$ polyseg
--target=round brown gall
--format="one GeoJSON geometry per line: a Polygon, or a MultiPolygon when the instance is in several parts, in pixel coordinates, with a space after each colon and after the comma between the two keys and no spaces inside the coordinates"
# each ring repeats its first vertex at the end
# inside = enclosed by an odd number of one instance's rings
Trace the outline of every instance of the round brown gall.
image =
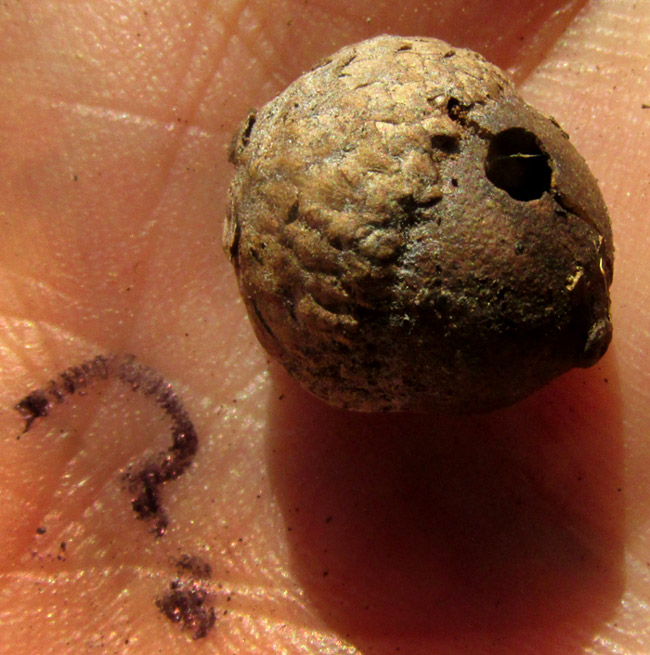
{"type": "Polygon", "coordinates": [[[524,102],[504,73],[477,54],[434,39],[383,36],[344,48],[315,66],[272,101],[246,118],[233,141],[230,158],[235,167],[223,242],[235,269],[243,299],[259,341],[304,387],[333,405],[360,411],[422,410],[464,412],[482,411],[514,403],[573,367],[591,367],[604,353],[611,339],[609,288],[613,270],[613,246],[609,217],[594,177],[559,125],[524,102]]]}

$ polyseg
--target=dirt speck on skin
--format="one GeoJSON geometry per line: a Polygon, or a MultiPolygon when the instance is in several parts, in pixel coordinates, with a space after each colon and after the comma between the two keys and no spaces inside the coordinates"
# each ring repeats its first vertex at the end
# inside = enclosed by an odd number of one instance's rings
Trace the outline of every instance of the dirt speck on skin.
{"type": "Polygon", "coordinates": [[[197,579],[211,579],[212,572],[210,564],[198,556],[187,554],[182,554],[180,558],[176,561],[176,565],[179,575],[185,575],[197,579]]]}
{"type": "Polygon", "coordinates": [[[216,614],[211,600],[211,596],[206,587],[206,581],[210,579],[212,574],[211,566],[199,556],[183,553],[174,563],[178,576],[170,583],[168,591],[155,601],[158,610],[171,621],[180,625],[182,631],[189,632],[194,640],[206,637],[216,622],[216,614]]]}
{"type": "Polygon", "coordinates": [[[182,630],[191,633],[192,639],[196,640],[206,637],[216,622],[215,608],[211,605],[209,593],[196,581],[184,581],[179,578],[170,583],[169,591],[155,601],[159,611],[171,621],[179,624],[182,630]]]}

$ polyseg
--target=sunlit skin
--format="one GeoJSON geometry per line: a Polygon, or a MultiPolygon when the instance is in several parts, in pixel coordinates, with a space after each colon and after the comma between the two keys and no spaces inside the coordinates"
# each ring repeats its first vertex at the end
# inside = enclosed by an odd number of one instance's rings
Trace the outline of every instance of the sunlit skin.
{"type": "Polygon", "coordinates": [[[645,224],[650,184],[650,0],[578,2],[524,0],[511,7],[494,1],[238,0],[84,3],[26,0],[0,6],[0,428],[1,440],[0,651],[21,654],[113,653],[320,654],[570,655],[650,652],[650,418],[649,373],[650,241],[645,224]],[[360,415],[334,410],[309,396],[271,363],[254,338],[220,241],[230,169],[226,149],[238,122],[323,56],[344,45],[379,33],[424,34],[475,49],[512,73],[525,98],[560,121],[598,178],[613,221],[616,250],[613,296],[614,344],[593,369],[572,372],[518,405],[486,415],[458,418],[429,415],[360,415]],[[164,485],[161,496],[169,523],[163,536],[134,512],[125,476],[170,447],[170,421],[154,402],[112,377],[64,400],[22,434],[25,423],[13,405],[68,367],[100,354],[131,353],[170,382],[197,431],[198,453],[185,473],[164,485]],[[210,567],[200,580],[217,620],[201,639],[159,610],[185,560],[210,567]]]}

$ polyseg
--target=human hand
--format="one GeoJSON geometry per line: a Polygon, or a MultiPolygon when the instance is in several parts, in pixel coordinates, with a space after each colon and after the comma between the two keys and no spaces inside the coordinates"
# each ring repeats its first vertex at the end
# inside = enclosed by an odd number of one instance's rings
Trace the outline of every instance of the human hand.
{"type": "Polygon", "coordinates": [[[650,47],[650,2],[594,2],[575,18],[575,3],[524,1],[504,14],[498,2],[239,1],[81,4],[31,0],[0,7],[2,171],[0,268],[2,330],[0,408],[3,440],[1,651],[16,653],[118,652],[305,653],[507,654],[642,653],[650,651],[648,527],[650,523],[647,372],[649,283],[642,263],[649,244],[642,227],[648,186],[650,47]],[[516,407],[473,418],[356,415],[332,409],[307,395],[268,361],[252,334],[219,241],[230,169],[225,157],[230,135],[251,106],[260,106],[318,59],[343,45],[381,32],[431,35],[477,50],[514,74],[526,99],[557,118],[599,178],[613,221],[617,251],[613,291],[614,344],[594,369],[574,371],[516,407]],[[157,404],[113,377],[55,407],[26,434],[14,403],[67,367],[99,354],[129,352],[171,381],[198,433],[199,450],[187,472],[162,487],[161,500],[170,523],[161,538],[133,514],[123,472],[136,469],[170,445],[169,422],[157,404]],[[217,620],[204,639],[194,640],[157,607],[177,578],[206,591],[217,620]],[[210,578],[190,580],[185,554],[210,564],[210,578]]]}

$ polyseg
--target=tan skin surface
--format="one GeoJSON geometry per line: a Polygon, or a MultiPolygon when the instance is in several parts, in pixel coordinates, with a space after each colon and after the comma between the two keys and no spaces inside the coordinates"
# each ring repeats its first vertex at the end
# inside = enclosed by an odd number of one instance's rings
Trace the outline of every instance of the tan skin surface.
{"type": "Polygon", "coordinates": [[[0,5],[0,318],[0,427],[3,440],[0,481],[0,653],[252,653],[561,654],[650,653],[650,523],[649,272],[650,241],[645,226],[650,178],[650,68],[650,0],[592,2],[575,18],[576,6],[558,2],[521,2],[504,17],[499,2],[414,2],[328,0],[71,3],[30,0],[0,5]],[[250,107],[261,104],[322,56],[344,44],[381,32],[431,35],[480,50],[492,61],[514,71],[526,97],[562,123],[599,178],[615,226],[614,346],[595,368],[571,373],[516,407],[485,416],[457,419],[432,416],[362,416],[336,411],[309,397],[269,363],[252,335],[219,241],[230,169],[225,152],[231,133],[250,107]],[[12,404],[62,370],[99,353],[130,352],[172,381],[199,433],[199,452],[190,471],[165,487],[162,498],[171,523],[165,536],[156,540],[148,522],[136,520],[122,473],[170,445],[169,422],[154,403],[112,379],[56,408],[18,441],[22,424],[12,404]],[[176,562],[186,552],[210,564],[212,577],[203,583],[217,614],[216,626],[198,642],[160,613],[155,604],[178,574],[176,562]]]}

